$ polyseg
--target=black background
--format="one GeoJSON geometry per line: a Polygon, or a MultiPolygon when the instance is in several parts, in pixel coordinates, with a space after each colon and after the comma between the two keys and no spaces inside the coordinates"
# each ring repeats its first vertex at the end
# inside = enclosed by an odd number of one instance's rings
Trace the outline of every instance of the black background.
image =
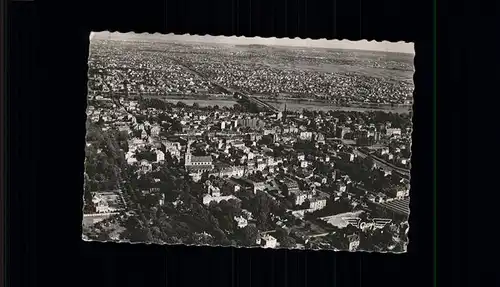
{"type": "MultiPolygon", "coordinates": [[[[41,1],[8,3],[9,96],[7,106],[8,178],[8,268],[6,272],[11,286],[310,286],[432,286],[434,265],[433,254],[433,143],[433,3],[429,1],[380,0],[376,1],[333,0],[329,1],[281,0],[239,1],[235,0],[121,1],[74,1],[50,4],[41,1]],[[402,255],[334,252],[270,250],[117,244],[86,243],[81,240],[81,195],[83,183],[84,133],[86,94],[86,68],[89,32],[102,30],[248,36],[383,40],[416,42],[415,99],[410,236],[409,253],[402,255]]],[[[470,33],[478,22],[461,26],[465,11],[473,9],[458,3],[455,9],[440,3],[443,26],[438,25],[438,129],[438,196],[439,208],[438,251],[439,285],[456,286],[500,286],[489,281],[491,272],[486,266],[473,276],[465,272],[482,262],[471,250],[480,250],[491,255],[495,239],[488,229],[477,228],[478,234],[465,228],[472,220],[459,197],[470,189],[469,154],[461,150],[471,141],[463,132],[469,125],[464,121],[469,117],[479,117],[486,122],[496,120],[493,113],[472,116],[465,108],[475,105],[465,93],[486,94],[485,85],[469,85],[464,80],[480,76],[481,82],[495,81],[495,73],[489,74],[481,67],[468,74],[463,65],[471,63],[465,52],[464,34],[470,33]],[[476,242],[473,249],[454,247],[467,241],[476,242]],[[487,241],[486,251],[479,242],[479,238],[487,241]],[[451,232],[453,227],[459,227],[461,231],[451,232]]],[[[483,19],[494,19],[494,9],[483,8],[478,10],[483,19]]],[[[475,181],[474,187],[481,192],[499,190],[494,186],[480,187],[481,181],[475,181]]],[[[474,63],[493,61],[492,52],[485,61],[478,49],[474,63]]],[[[474,126],[476,134],[482,133],[482,123],[474,126]]],[[[488,40],[490,33],[475,34],[488,40]]],[[[483,178],[489,168],[481,170],[483,178]]],[[[495,44],[489,43],[492,51],[495,44]]]]}

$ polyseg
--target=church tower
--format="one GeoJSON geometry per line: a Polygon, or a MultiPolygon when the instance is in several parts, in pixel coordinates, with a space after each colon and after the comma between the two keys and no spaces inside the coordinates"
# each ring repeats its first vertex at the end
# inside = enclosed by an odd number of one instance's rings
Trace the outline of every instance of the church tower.
{"type": "Polygon", "coordinates": [[[185,159],[185,166],[190,166],[191,164],[191,158],[192,156],[190,152],[189,147],[187,151],[186,150],[185,159]]]}
{"type": "Polygon", "coordinates": [[[185,159],[185,166],[190,166],[192,162],[192,155],[190,149],[190,147],[193,142],[192,140],[189,140],[186,148],[185,159]]]}

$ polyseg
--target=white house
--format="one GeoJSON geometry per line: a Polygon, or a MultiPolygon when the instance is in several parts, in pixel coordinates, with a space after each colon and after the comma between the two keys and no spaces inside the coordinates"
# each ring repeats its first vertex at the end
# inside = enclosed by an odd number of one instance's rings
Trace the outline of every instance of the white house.
{"type": "Polygon", "coordinates": [[[313,133],[312,132],[304,131],[305,132],[301,132],[300,135],[300,139],[303,140],[311,140],[312,138],[313,133]]]}
{"type": "Polygon", "coordinates": [[[305,160],[305,155],[303,154],[299,154],[297,157],[298,160],[301,161],[305,160]]]}
{"type": "Polygon", "coordinates": [[[261,237],[260,243],[263,247],[264,248],[276,248],[277,244],[277,239],[272,236],[268,234],[266,234],[261,237]]]}
{"type": "Polygon", "coordinates": [[[295,194],[295,205],[302,205],[310,196],[306,193],[304,192],[300,192],[295,194]]]}
{"type": "Polygon", "coordinates": [[[96,213],[109,213],[114,212],[117,210],[116,209],[109,206],[109,204],[104,197],[98,194],[94,194],[92,201],[94,204],[96,209],[96,213]]]}
{"type": "Polygon", "coordinates": [[[347,188],[348,187],[344,184],[342,183],[338,185],[338,190],[340,193],[345,192],[346,192],[347,188]]]}
{"type": "Polygon", "coordinates": [[[248,224],[248,223],[247,219],[244,218],[240,216],[241,217],[234,217],[234,220],[237,222],[238,228],[243,228],[247,226],[248,224]]]}
{"type": "Polygon", "coordinates": [[[224,196],[213,196],[209,194],[206,194],[203,198],[203,204],[207,206],[213,201],[217,203],[222,202],[220,201],[225,200],[227,201],[231,199],[239,200],[239,199],[232,195],[224,196]]]}
{"type": "Polygon", "coordinates": [[[165,154],[160,150],[155,150],[156,156],[156,162],[161,162],[165,160],[165,154]]]}
{"type": "Polygon", "coordinates": [[[150,163],[146,160],[144,159],[140,161],[141,170],[143,173],[147,173],[152,171],[152,167],[151,163],[150,163]]]}
{"type": "Polygon", "coordinates": [[[359,246],[360,242],[360,239],[358,235],[352,235],[348,237],[349,241],[349,251],[354,252],[352,251],[356,251],[359,246]]]}
{"type": "Polygon", "coordinates": [[[312,210],[317,211],[315,210],[320,210],[326,207],[327,201],[327,200],[323,198],[319,198],[317,199],[312,199],[310,200],[310,204],[309,208],[312,210]]]}
{"type": "Polygon", "coordinates": [[[155,137],[158,137],[160,133],[161,129],[161,127],[156,125],[152,127],[150,133],[151,131],[151,135],[155,137]]]}
{"type": "Polygon", "coordinates": [[[128,164],[131,165],[138,161],[137,160],[134,156],[136,154],[132,151],[128,151],[125,155],[125,159],[126,159],[128,164]]]}

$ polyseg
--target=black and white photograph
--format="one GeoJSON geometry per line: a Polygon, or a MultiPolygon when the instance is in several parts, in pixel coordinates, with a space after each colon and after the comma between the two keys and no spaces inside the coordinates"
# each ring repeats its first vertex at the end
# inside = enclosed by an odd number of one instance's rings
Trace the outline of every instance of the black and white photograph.
{"type": "Polygon", "coordinates": [[[391,42],[216,36],[104,32],[92,32],[90,38],[88,69],[88,84],[82,235],[85,241],[249,248],[290,249],[405,253],[409,244],[410,188],[414,59],[414,43],[391,42]]]}

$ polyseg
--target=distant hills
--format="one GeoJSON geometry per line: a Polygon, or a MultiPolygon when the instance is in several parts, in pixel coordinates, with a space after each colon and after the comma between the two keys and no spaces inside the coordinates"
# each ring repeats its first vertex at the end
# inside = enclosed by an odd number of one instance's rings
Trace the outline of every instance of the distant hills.
{"type": "Polygon", "coordinates": [[[175,41],[189,42],[223,44],[229,44],[237,46],[244,46],[258,48],[263,48],[267,46],[300,47],[338,49],[361,50],[370,51],[391,52],[415,54],[413,43],[397,42],[381,42],[361,40],[363,41],[332,40],[320,39],[316,40],[295,38],[296,39],[282,38],[267,38],[255,37],[251,38],[231,36],[215,36],[207,35],[203,36],[186,34],[182,35],[153,33],[155,34],[141,33],[121,33],[104,31],[106,32],[93,32],[92,39],[127,41],[143,41],[166,42],[177,42],[175,41]]]}
{"type": "Polygon", "coordinates": [[[235,45],[238,47],[242,47],[257,48],[267,48],[270,46],[259,44],[250,44],[246,45],[235,45]]]}

